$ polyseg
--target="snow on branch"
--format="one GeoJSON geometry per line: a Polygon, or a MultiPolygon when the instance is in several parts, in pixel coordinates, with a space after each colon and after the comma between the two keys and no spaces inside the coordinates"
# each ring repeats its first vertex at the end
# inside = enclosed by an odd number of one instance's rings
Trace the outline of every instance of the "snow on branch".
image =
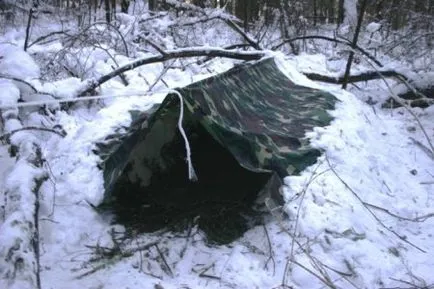
{"type": "Polygon", "coordinates": [[[241,60],[258,60],[267,55],[267,53],[260,51],[235,51],[218,48],[208,47],[195,47],[191,48],[174,50],[167,50],[158,55],[142,58],[118,68],[94,81],[89,81],[90,84],[82,90],[79,94],[81,96],[91,92],[98,87],[109,80],[125,72],[147,64],[161,62],[177,58],[200,57],[222,57],[241,60]]]}
{"type": "Polygon", "coordinates": [[[30,127],[25,127],[13,130],[8,133],[1,135],[0,136],[0,142],[10,143],[10,138],[15,134],[22,131],[30,131],[28,130],[38,131],[49,132],[61,136],[59,137],[64,137],[66,136],[66,132],[64,131],[56,131],[58,130],[43,127],[39,127],[29,126],[30,127]]]}
{"type": "MultiPolygon", "coordinates": [[[[6,178],[5,185],[5,195],[3,211],[4,221],[0,226],[0,288],[27,289],[41,289],[40,270],[39,217],[39,210],[40,188],[47,178],[47,174],[43,168],[44,163],[40,146],[38,144],[39,140],[33,135],[28,133],[23,132],[19,137],[11,137],[10,140],[17,153],[17,159],[16,163],[6,178]]],[[[21,123],[16,115],[15,117],[10,117],[4,120],[10,124],[4,127],[20,127],[21,123]]],[[[6,109],[0,116],[11,115],[6,109]]],[[[15,131],[8,131],[9,135],[15,131]]]]}
{"type": "Polygon", "coordinates": [[[46,92],[39,91],[30,83],[26,81],[19,78],[7,75],[1,74],[0,72],[0,78],[2,78],[12,80],[26,85],[34,92],[32,93],[39,94],[48,95],[54,98],[56,98],[56,96],[54,94],[46,92]]]}
{"type": "MultiPolygon", "coordinates": [[[[354,75],[350,75],[348,78],[348,82],[351,83],[360,82],[378,79],[382,79],[384,77],[396,77],[402,79],[408,79],[404,75],[392,70],[385,71],[370,71],[354,75]]],[[[314,73],[302,73],[307,77],[312,80],[317,81],[334,84],[344,84],[344,76],[332,77],[314,73]]]]}
{"type": "Polygon", "coordinates": [[[261,50],[261,48],[256,40],[247,34],[236,22],[239,21],[237,18],[232,15],[225,13],[223,9],[219,9],[217,10],[213,9],[211,13],[208,13],[206,9],[190,4],[186,3],[182,3],[176,0],[167,0],[166,4],[174,8],[179,9],[196,12],[204,16],[184,22],[173,24],[170,26],[182,26],[193,25],[197,23],[202,23],[217,19],[221,20],[227,24],[231,29],[242,36],[242,37],[249,45],[258,50],[261,50]]]}

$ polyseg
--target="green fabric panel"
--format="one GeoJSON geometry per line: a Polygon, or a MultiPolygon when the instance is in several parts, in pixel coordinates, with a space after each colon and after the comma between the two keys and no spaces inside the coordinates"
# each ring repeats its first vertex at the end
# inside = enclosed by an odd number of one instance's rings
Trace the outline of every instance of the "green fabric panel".
{"type": "Polygon", "coordinates": [[[253,171],[275,171],[281,176],[297,173],[315,162],[319,152],[309,146],[308,141],[304,139],[305,133],[311,131],[313,127],[328,125],[332,118],[326,111],[334,108],[336,98],[332,95],[323,91],[297,85],[292,82],[279,70],[272,57],[253,64],[247,64],[239,66],[224,73],[177,90],[184,96],[184,101],[195,117],[208,131],[216,139],[231,152],[242,166],[253,171]]]}
{"type": "MultiPolygon", "coordinates": [[[[212,136],[232,154],[243,167],[253,171],[275,171],[281,177],[299,172],[315,162],[320,152],[310,147],[308,142],[304,137],[306,132],[311,131],[313,127],[328,125],[332,118],[326,111],[333,109],[337,98],[326,92],[294,84],[280,71],[273,59],[269,58],[258,62],[240,65],[224,73],[192,84],[178,90],[184,98],[185,110],[184,126],[187,132],[192,123],[200,122],[212,136]]],[[[127,178],[133,182],[137,182],[146,187],[153,170],[163,170],[171,164],[170,152],[162,151],[178,132],[177,123],[179,115],[179,99],[175,94],[169,94],[159,107],[143,113],[131,112],[133,121],[131,126],[107,138],[105,142],[97,145],[96,153],[102,157],[100,165],[104,172],[106,196],[109,196],[115,182],[122,178],[127,178]]]]}

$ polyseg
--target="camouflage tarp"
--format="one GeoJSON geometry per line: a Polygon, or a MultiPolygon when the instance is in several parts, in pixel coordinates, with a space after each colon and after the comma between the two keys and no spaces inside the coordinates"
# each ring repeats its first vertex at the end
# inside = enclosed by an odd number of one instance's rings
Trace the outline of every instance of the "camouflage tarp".
{"type": "MultiPolygon", "coordinates": [[[[269,58],[258,62],[240,65],[222,74],[192,84],[186,87],[177,89],[182,94],[185,107],[185,117],[183,125],[189,137],[194,138],[194,129],[199,125],[234,156],[240,165],[249,170],[257,172],[275,172],[281,177],[299,172],[315,162],[321,152],[310,147],[308,142],[304,137],[306,132],[311,131],[313,127],[329,125],[331,118],[327,111],[333,109],[336,101],[335,97],[323,91],[296,85],[279,70],[273,58],[269,58]]],[[[177,95],[169,94],[160,106],[146,112],[133,112],[133,122],[125,134],[113,136],[99,146],[98,154],[101,156],[106,192],[109,196],[116,182],[128,180],[143,187],[149,186],[153,171],[163,171],[172,165],[174,159],[170,155],[170,143],[179,134],[177,124],[179,113],[179,100],[177,95]]],[[[192,157],[194,165],[195,157],[193,153],[192,157]]]]}

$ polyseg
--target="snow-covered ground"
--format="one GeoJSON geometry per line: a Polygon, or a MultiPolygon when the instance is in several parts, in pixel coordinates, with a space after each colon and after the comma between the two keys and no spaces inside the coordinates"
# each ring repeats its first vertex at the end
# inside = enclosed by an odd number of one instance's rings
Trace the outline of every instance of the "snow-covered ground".
{"type": "MultiPolygon", "coordinates": [[[[241,239],[227,246],[207,246],[196,227],[185,233],[144,234],[122,239],[123,227],[112,225],[90,205],[100,203],[104,194],[102,174],[97,165],[98,158],[92,151],[96,141],[131,122],[128,110],[148,108],[162,100],[167,89],[160,83],[153,88],[161,92],[144,96],[143,73],[151,84],[164,68],[159,63],[125,73],[131,85],[123,87],[119,79],[113,79],[102,86],[102,94],[129,96],[103,99],[104,103],[91,106],[79,102],[67,112],[61,111],[40,115],[38,109],[24,108],[19,117],[6,120],[4,134],[20,128],[18,120],[25,126],[60,128],[68,134],[64,137],[49,132],[23,131],[14,134],[11,141],[22,146],[29,136],[41,149],[48,178],[40,188],[39,228],[41,276],[42,288],[105,288],[244,288],[249,289],[300,288],[431,288],[434,284],[434,198],[434,159],[429,155],[427,137],[434,142],[434,106],[424,109],[413,108],[411,114],[407,109],[382,110],[379,105],[367,105],[366,99],[385,99],[389,92],[382,81],[372,81],[349,93],[336,86],[313,83],[298,72],[315,71],[325,75],[332,75],[320,55],[304,55],[288,58],[276,54],[276,61],[289,78],[302,85],[320,88],[333,93],[340,101],[332,113],[335,119],[329,126],[308,134],[312,144],[324,152],[318,163],[307,169],[299,176],[288,176],[285,180],[284,196],[287,203],[268,224],[251,229],[241,239]]],[[[26,80],[38,89],[62,98],[70,97],[82,83],[74,78],[44,83],[38,79],[40,71],[30,55],[12,48],[10,44],[0,44],[0,73],[26,80]]],[[[14,191],[18,183],[41,172],[20,169],[8,155],[6,144],[0,148],[0,205],[5,207],[6,193],[14,191]]],[[[214,60],[206,69],[197,65],[186,71],[169,68],[164,78],[170,87],[182,86],[211,74],[225,71],[234,64],[231,60],[214,60]]],[[[18,95],[28,101],[41,100],[41,95],[32,94],[27,85],[10,80],[1,80],[0,107],[3,113],[14,114],[18,95]]],[[[4,251],[14,234],[4,215],[0,215],[0,254],[7,255],[4,251]]],[[[98,75],[112,70],[108,56],[95,55],[92,73],[98,75]]],[[[19,284],[8,283],[3,267],[8,261],[0,260],[0,288],[20,288],[19,284]]],[[[118,56],[121,65],[129,60],[118,56]]]]}

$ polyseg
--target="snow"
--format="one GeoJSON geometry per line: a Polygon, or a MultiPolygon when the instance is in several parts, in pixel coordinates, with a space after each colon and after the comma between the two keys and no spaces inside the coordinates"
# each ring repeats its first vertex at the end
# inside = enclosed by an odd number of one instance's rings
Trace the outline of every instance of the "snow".
{"type": "Polygon", "coordinates": [[[0,106],[12,105],[16,103],[19,99],[20,97],[20,93],[19,89],[15,86],[11,80],[5,79],[0,79],[0,89],[1,93],[0,100],[0,106]]]}
{"type": "MultiPolygon", "coordinates": [[[[42,288],[131,288],[218,288],[278,288],[283,283],[293,288],[321,288],[331,279],[336,288],[390,288],[403,286],[398,280],[408,281],[420,287],[433,285],[434,245],[433,160],[423,148],[430,146],[418,122],[424,127],[432,142],[434,134],[434,107],[413,110],[414,116],[402,107],[391,111],[364,103],[367,98],[383,99],[390,93],[381,80],[359,85],[360,90],[342,91],[339,86],[313,83],[299,71],[333,75],[324,55],[303,55],[287,57],[280,53],[268,54],[273,56],[279,68],[295,83],[326,90],[334,94],[340,101],[331,113],[335,118],[330,125],[307,134],[312,144],[324,152],[317,162],[298,176],[289,176],[284,179],[285,205],[278,214],[264,226],[254,227],[240,239],[227,246],[207,246],[201,232],[195,227],[189,232],[139,235],[120,243],[121,249],[131,255],[91,261],[96,251],[115,247],[114,237],[123,233],[125,228],[110,224],[110,218],[98,213],[93,207],[101,202],[104,195],[102,173],[98,166],[99,159],[93,152],[96,143],[115,130],[120,132],[132,122],[128,111],[135,109],[145,110],[162,101],[170,88],[182,86],[228,69],[235,64],[232,60],[215,59],[205,67],[193,64],[186,70],[179,69],[173,62],[163,77],[168,87],[160,82],[153,87],[152,94],[146,93],[165,68],[162,64],[151,64],[125,73],[130,85],[125,88],[118,78],[108,81],[99,90],[106,97],[102,104],[90,105],[86,102],[76,102],[70,110],[44,115],[29,111],[19,119],[16,108],[11,108],[22,96],[27,102],[44,99],[40,94],[32,94],[17,82],[0,78],[0,107],[9,106],[2,113],[5,133],[27,126],[59,127],[67,132],[66,137],[44,132],[17,132],[11,139],[12,143],[22,147],[23,158],[17,160],[9,156],[6,145],[0,145],[0,256],[8,255],[3,249],[14,246],[15,239],[23,239],[22,246],[30,246],[21,227],[11,224],[32,219],[33,179],[45,171],[49,178],[41,186],[40,219],[41,274],[42,288]],[[45,162],[42,170],[29,164],[26,159],[31,157],[32,150],[29,141],[40,145],[45,162]],[[6,204],[6,192],[22,192],[20,200],[6,204]],[[159,251],[164,255],[167,265],[162,260],[159,251]]],[[[38,80],[41,71],[30,55],[9,44],[0,44],[0,73],[28,80],[39,90],[63,99],[74,97],[87,83],[77,78],[70,78],[49,82],[38,80]]],[[[112,62],[106,54],[87,50],[90,64],[85,71],[95,78],[111,71],[112,62]]],[[[4,277],[6,272],[13,272],[12,263],[0,261],[0,288],[30,288],[27,281],[20,280],[10,285],[4,277]]],[[[412,75],[422,84],[429,84],[432,74],[412,75]]],[[[133,60],[123,56],[114,56],[120,66],[126,65],[133,60]]],[[[405,70],[395,62],[387,67],[405,70]]],[[[61,49],[60,45],[50,44],[50,50],[61,49]]],[[[356,70],[370,70],[361,64],[356,70]]],[[[138,53],[143,59],[150,56],[146,53],[138,53]]],[[[40,53],[43,48],[35,46],[34,51],[40,53]]],[[[29,253],[25,260],[33,260],[29,253]]],[[[393,86],[396,92],[402,86],[393,86]]],[[[356,1],[344,1],[348,5],[356,1]]]]}
{"type": "Polygon", "coordinates": [[[5,43],[0,43],[0,73],[8,76],[21,78],[22,79],[24,75],[27,78],[35,78],[39,77],[40,72],[39,67],[31,57],[17,46],[5,43]]]}
{"type": "Polygon", "coordinates": [[[373,22],[369,23],[366,27],[366,31],[370,33],[374,33],[380,30],[382,26],[381,23],[373,22]]]}

